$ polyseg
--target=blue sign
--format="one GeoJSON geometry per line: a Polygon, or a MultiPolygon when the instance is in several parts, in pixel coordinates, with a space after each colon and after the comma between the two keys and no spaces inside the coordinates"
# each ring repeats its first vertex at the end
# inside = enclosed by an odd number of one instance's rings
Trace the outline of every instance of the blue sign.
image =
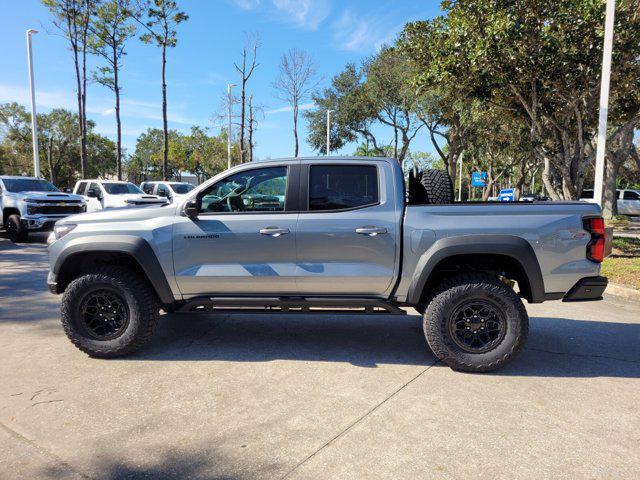
{"type": "Polygon", "coordinates": [[[472,175],[472,179],[471,183],[473,187],[486,187],[487,172],[473,172],[472,175]]]}
{"type": "Polygon", "coordinates": [[[508,189],[504,189],[500,190],[498,198],[500,202],[514,202],[514,191],[513,187],[508,189]]]}

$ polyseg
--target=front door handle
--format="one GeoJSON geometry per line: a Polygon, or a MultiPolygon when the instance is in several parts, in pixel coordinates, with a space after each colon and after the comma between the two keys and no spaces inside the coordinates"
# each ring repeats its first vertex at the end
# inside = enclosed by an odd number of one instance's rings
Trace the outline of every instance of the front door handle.
{"type": "Polygon", "coordinates": [[[286,234],[290,233],[290,230],[287,228],[269,227],[265,227],[267,228],[260,229],[260,234],[265,235],[276,237],[286,234]]]}
{"type": "Polygon", "coordinates": [[[375,236],[387,233],[387,229],[383,227],[376,227],[366,226],[364,227],[356,228],[355,232],[359,234],[361,234],[371,236],[375,236]]]}

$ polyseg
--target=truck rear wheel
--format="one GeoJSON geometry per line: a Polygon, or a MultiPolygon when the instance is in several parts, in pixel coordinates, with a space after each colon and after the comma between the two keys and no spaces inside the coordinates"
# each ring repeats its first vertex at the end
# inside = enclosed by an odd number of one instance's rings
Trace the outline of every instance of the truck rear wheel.
{"type": "Polygon", "coordinates": [[[106,266],[76,279],[69,284],[62,298],[61,313],[62,322],[66,335],[77,348],[93,357],[110,358],[130,354],[145,344],[152,336],[159,317],[159,303],[155,293],[145,280],[132,270],[115,266],[106,266]]]}
{"type": "Polygon", "coordinates": [[[528,316],[522,302],[512,289],[494,277],[484,274],[465,274],[446,279],[436,291],[424,314],[423,326],[426,340],[436,356],[454,370],[473,372],[485,372],[499,369],[513,359],[523,347],[528,334],[528,316]]]}
{"type": "Polygon", "coordinates": [[[5,229],[9,238],[13,242],[26,242],[28,239],[28,232],[26,228],[21,224],[20,216],[16,214],[11,214],[7,219],[5,223],[5,229]]]}

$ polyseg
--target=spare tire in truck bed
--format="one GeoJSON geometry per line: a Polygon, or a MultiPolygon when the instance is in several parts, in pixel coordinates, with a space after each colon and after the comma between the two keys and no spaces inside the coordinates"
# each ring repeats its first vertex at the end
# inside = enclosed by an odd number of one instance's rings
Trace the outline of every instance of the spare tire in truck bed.
{"type": "Polygon", "coordinates": [[[437,169],[425,169],[414,176],[413,172],[410,173],[409,184],[409,195],[410,203],[415,204],[450,204],[454,202],[454,196],[453,185],[449,174],[445,171],[437,169]]]}

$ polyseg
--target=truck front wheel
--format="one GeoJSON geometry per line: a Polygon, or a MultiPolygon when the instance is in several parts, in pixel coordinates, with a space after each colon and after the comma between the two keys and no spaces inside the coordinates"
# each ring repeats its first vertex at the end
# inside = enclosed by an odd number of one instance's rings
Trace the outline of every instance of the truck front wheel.
{"type": "Polygon", "coordinates": [[[528,318],[526,310],[522,302],[512,289],[494,277],[484,274],[464,274],[445,279],[437,289],[424,314],[423,327],[427,341],[436,356],[454,370],[473,372],[485,372],[495,370],[502,367],[514,358],[522,348],[528,335],[528,318]]]}
{"type": "Polygon", "coordinates": [[[129,354],[137,350],[151,338],[159,318],[159,303],[155,293],[145,280],[132,270],[116,266],[104,266],[93,272],[85,274],[71,282],[63,295],[61,309],[61,318],[66,335],[77,348],[93,357],[110,358],[129,354]]]}
{"type": "Polygon", "coordinates": [[[20,216],[16,214],[11,214],[7,219],[5,223],[5,229],[10,240],[15,243],[18,242],[24,242],[28,240],[28,232],[25,227],[21,224],[20,216]]]}

